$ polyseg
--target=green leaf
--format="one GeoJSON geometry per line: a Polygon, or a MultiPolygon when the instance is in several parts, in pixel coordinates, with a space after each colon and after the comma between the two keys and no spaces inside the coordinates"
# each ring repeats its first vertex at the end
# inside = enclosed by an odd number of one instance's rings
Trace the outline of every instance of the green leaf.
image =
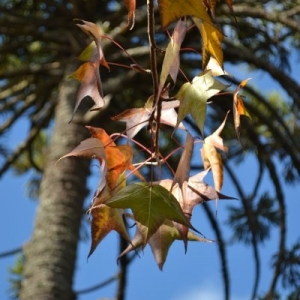
{"type": "Polygon", "coordinates": [[[114,208],[122,208],[124,209],[129,208],[132,210],[135,220],[146,227],[146,232],[143,244],[145,246],[149,239],[157,230],[166,219],[174,221],[184,225],[195,230],[184,215],[180,206],[176,199],[168,190],[161,186],[156,184],[151,186],[147,183],[135,183],[124,188],[105,203],[107,205],[114,208]]]}
{"type": "Polygon", "coordinates": [[[208,99],[227,87],[227,86],[218,81],[212,76],[211,71],[205,73],[195,77],[191,83],[187,83],[183,84],[176,96],[181,102],[178,113],[177,125],[190,113],[203,135],[204,129],[204,125],[206,113],[206,107],[208,99]]]}

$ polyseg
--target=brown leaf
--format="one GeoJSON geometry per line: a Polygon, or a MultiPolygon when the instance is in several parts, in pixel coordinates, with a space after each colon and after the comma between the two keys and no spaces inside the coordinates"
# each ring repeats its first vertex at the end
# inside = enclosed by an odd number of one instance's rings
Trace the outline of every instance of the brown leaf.
{"type": "Polygon", "coordinates": [[[169,43],[167,47],[162,66],[160,77],[158,92],[158,97],[159,97],[167,79],[169,74],[175,84],[180,65],[180,55],[179,57],[180,48],[185,36],[187,28],[186,22],[179,20],[176,25],[173,34],[169,43]]]}
{"type": "MultiPolygon", "coordinates": [[[[121,121],[126,123],[126,132],[129,139],[133,139],[136,134],[144,127],[147,125],[151,114],[152,110],[153,97],[150,97],[146,104],[143,108],[135,108],[129,109],[116,116],[112,117],[112,120],[116,120],[121,121]]],[[[177,99],[173,101],[162,101],[162,106],[161,117],[160,122],[169,126],[176,127],[177,119],[177,114],[174,108],[178,107],[180,103],[177,99]]],[[[181,122],[177,128],[185,129],[184,125],[181,122]]]]}
{"type": "Polygon", "coordinates": [[[95,62],[99,63],[109,69],[109,67],[105,59],[101,45],[102,34],[101,29],[98,25],[91,22],[86,21],[77,19],[77,21],[81,22],[83,24],[75,24],[80,28],[86,33],[91,36],[94,41],[96,45],[96,52],[92,53],[90,60],[90,62],[95,62]]]}
{"type": "Polygon", "coordinates": [[[80,144],[69,153],[65,155],[58,160],[58,163],[61,159],[72,156],[82,157],[86,157],[91,159],[94,158],[98,159],[101,165],[100,169],[101,173],[101,177],[97,190],[96,195],[100,194],[101,190],[102,191],[106,184],[107,167],[105,150],[102,142],[99,140],[95,138],[88,138],[80,143],[80,144]]]}
{"type": "Polygon", "coordinates": [[[76,104],[73,112],[72,119],[74,115],[81,102],[85,97],[89,97],[95,102],[96,106],[93,110],[98,110],[103,107],[105,103],[102,97],[103,93],[102,92],[102,85],[99,70],[99,66],[97,62],[93,63],[92,62],[88,62],[83,64],[78,68],[76,72],[70,76],[74,78],[81,82],[77,95],[76,100],[76,104]]]}
{"type": "Polygon", "coordinates": [[[228,111],[225,118],[222,123],[216,130],[213,134],[205,138],[201,152],[202,159],[204,164],[204,168],[207,169],[211,167],[213,175],[215,189],[219,192],[221,190],[223,183],[223,168],[221,156],[218,152],[216,148],[218,148],[227,153],[228,148],[223,145],[223,141],[220,135],[225,125],[227,118],[229,112],[228,111]]]}
{"type": "Polygon", "coordinates": [[[174,176],[173,183],[171,189],[177,182],[182,189],[182,187],[183,183],[188,181],[190,169],[190,164],[193,152],[194,146],[194,140],[191,134],[187,132],[187,135],[184,150],[180,158],[175,175],[174,176]]]}

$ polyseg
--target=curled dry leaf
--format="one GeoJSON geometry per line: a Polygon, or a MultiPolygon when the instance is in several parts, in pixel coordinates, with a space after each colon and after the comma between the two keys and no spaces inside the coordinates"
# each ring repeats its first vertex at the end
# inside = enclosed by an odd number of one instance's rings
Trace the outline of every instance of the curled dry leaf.
{"type": "Polygon", "coordinates": [[[237,88],[234,93],[233,98],[233,108],[234,124],[238,139],[240,136],[240,116],[243,115],[250,117],[250,116],[245,107],[241,96],[239,95],[240,89],[244,87],[251,78],[249,78],[247,79],[242,81],[237,88]]]}
{"type": "Polygon", "coordinates": [[[180,57],[179,52],[186,33],[187,27],[186,22],[179,19],[174,29],[174,31],[170,41],[167,47],[162,66],[160,77],[158,90],[157,97],[160,97],[161,92],[165,84],[165,83],[169,74],[175,84],[177,76],[179,70],[180,62],[180,57]]]}
{"type": "Polygon", "coordinates": [[[135,16],[136,4],[136,0],[123,0],[124,3],[127,9],[128,13],[128,20],[127,27],[130,31],[134,26],[135,22],[135,16]]]}
{"type": "MultiPolygon", "coordinates": [[[[152,110],[153,97],[150,97],[147,102],[143,108],[135,108],[129,109],[116,116],[112,117],[113,120],[121,121],[126,123],[126,133],[129,139],[133,139],[136,134],[143,128],[148,125],[150,116],[151,116],[152,110]]],[[[177,99],[173,101],[162,101],[162,108],[160,122],[169,126],[176,127],[177,119],[177,114],[174,108],[178,107],[180,103],[177,99]]],[[[178,128],[186,130],[184,126],[181,122],[178,126],[178,128]]]]}
{"type": "Polygon", "coordinates": [[[227,153],[228,149],[223,143],[223,140],[220,135],[225,125],[229,111],[228,111],[224,120],[214,133],[204,139],[203,147],[201,149],[201,154],[205,169],[211,168],[212,170],[214,182],[215,189],[219,192],[221,190],[223,183],[223,168],[222,159],[220,153],[218,153],[217,148],[227,153]]]}

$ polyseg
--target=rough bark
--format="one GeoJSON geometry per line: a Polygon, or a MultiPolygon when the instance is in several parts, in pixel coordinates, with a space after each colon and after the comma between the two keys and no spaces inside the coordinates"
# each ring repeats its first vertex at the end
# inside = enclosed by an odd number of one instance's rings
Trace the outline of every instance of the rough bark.
{"type": "Polygon", "coordinates": [[[77,158],[65,158],[56,165],[57,159],[69,152],[87,136],[87,131],[83,126],[72,123],[68,124],[73,108],[77,85],[74,80],[64,79],[59,87],[58,100],[55,115],[55,126],[50,146],[46,165],[41,185],[40,198],[40,203],[37,213],[36,221],[32,238],[24,249],[25,256],[24,277],[20,294],[20,299],[41,299],[45,300],[56,299],[75,299],[72,290],[73,276],[75,267],[77,247],[84,200],[87,194],[86,179],[89,173],[89,161],[77,158]]]}

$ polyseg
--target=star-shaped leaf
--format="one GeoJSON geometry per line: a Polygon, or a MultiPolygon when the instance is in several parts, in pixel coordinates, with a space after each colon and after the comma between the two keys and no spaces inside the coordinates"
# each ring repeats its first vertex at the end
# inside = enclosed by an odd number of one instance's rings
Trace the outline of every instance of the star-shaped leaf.
{"type": "MultiPolygon", "coordinates": [[[[169,250],[171,246],[175,240],[183,240],[180,234],[176,228],[173,222],[169,220],[165,220],[163,223],[153,235],[149,240],[149,244],[151,248],[153,255],[160,270],[162,270],[164,264],[166,260],[169,250]]],[[[120,254],[119,258],[131,251],[137,249],[143,245],[143,239],[144,241],[143,235],[146,230],[146,227],[139,223],[137,223],[137,228],[136,233],[130,245],[120,254]]],[[[189,231],[187,237],[188,241],[209,242],[214,242],[211,240],[206,239],[198,236],[193,233],[194,232],[189,231]]]]}
{"type": "Polygon", "coordinates": [[[178,113],[177,125],[190,113],[199,128],[203,135],[206,110],[207,100],[214,95],[227,87],[218,81],[211,75],[211,71],[208,71],[205,73],[195,77],[191,83],[187,83],[183,84],[176,96],[181,102],[178,113]]]}
{"type": "Polygon", "coordinates": [[[208,63],[211,56],[213,56],[217,61],[222,68],[223,66],[223,53],[221,44],[223,40],[224,36],[222,32],[212,23],[210,22],[206,22],[205,20],[197,18],[193,18],[194,22],[199,29],[202,37],[202,66],[203,70],[204,70],[208,63]]]}
{"type": "Polygon", "coordinates": [[[113,230],[117,231],[123,238],[130,242],[130,238],[127,232],[126,227],[124,223],[123,216],[123,210],[121,209],[111,208],[105,205],[106,204],[102,204],[94,207],[90,210],[92,218],[91,227],[91,231],[92,241],[90,251],[88,257],[92,254],[100,242],[104,239],[107,234],[113,230]]]}
{"type": "Polygon", "coordinates": [[[207,22],[211,22],[210,18],[205,7],[201,1],[197,0],[184,0],[186,1],[178,0],[158,0],[159,9],[161,20],[161,24],[164,29],[167,26],[171,23],[183,17],[188,15],[197,17],[202,19],[207,22]]]}
{"type": "MultiPolygon", "coordinates": [[[[129,109],[116,116],[112,117],[113,120],[121,121],[126,123],[126,132],[129,139],[133,139],[136,134],[144,127],[148,124],[149,119],[152,112],[153,97],[150,97],[146,104],[143,108],[135,108],[129,109]]],[[[177,114],[174,108],[178,107],[180,103],[177,99],[173,101],[162,101],[162,108],[160,122],[169,126],[176,127],[177,121],[177,114]]],[[[177,127],[181,129],[186,129],[181,122],[177,127]]]]}
{"type": "Polygon", "coordinates": [[[114,208],[129,208],[132,210],[135,220],[143,225],[147,228],[143,243],[144,247],[145,246],[150,237],[154,234],[159,227],[164,221],[166,219],[172,220],[195,230],[184,215],[176,198],[167,190],[163,187],[156,184],[150,185],[147,183],[135,183],[124,188],[105,203],[107,205],[114,208]]]}

